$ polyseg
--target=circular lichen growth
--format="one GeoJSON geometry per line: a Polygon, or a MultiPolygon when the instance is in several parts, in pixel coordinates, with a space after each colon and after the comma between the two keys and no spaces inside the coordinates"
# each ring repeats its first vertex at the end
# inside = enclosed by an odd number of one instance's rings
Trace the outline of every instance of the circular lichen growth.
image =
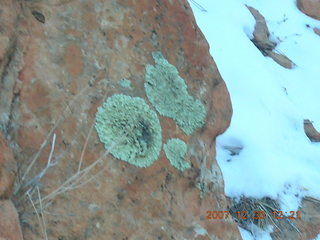
{"type": "Polygon", "coordinates": [[[109,150],[112,155],[117,158],[139,167],[149,167],[154,161],[158,159],[162,143],[161,127],[157,115],[145,102],[142,98],[136,97],[132,97],[121,94],[117,94],[107,99],[107,101],[102,106],[98,108],[96,115],[96,122],[95,127],[101,142],[104,143],[105,149],[109,150]]]}
{"type": "Polygon", "coordinates": [[[185,142],[179,139],[175,138],[174,139],[170,139],[164,146],[164,149],[165,153],[171,164],[172,165],[176,168],[181,171],[183,171],[191,167],[191,165],[189,162],[185,161],[185,156],[187,152],[187,146],[185,142]]]}

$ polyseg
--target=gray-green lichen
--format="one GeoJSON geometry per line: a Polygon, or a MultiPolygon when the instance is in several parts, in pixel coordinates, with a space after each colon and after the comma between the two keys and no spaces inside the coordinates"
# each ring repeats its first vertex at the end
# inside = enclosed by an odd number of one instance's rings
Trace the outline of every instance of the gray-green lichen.
{"type": "Polygon", "coordinates": [[[205,195],[205,194],[208,190],[207,186],[206,186],[205,182],[198,182],[196,185],[196,186],[200,191],[200,199],[203,199],[205,195]]]}
{"type": "Polygon", "coordinates": [[[185,156],[187,152],[187,146],[185,142],[179,139],[175,138],[169,140],[168,141],[164,146],[164,150],[167,157],[171,164],[172,165],[176,168],[181,171],[183,171],[191,167],[191,164],[185,160],[185,156]]]}
{"type": "Polygon", "coordinates": [[[127,79],[122,79],[118,81],[118,83],[121,87],[126,88],[131,88],[131,81],[127,79]]]}
{"type": "Polygon", "coordinates": [[[104,143],[106,149],[115,157],[122,160],[139,167],[149,167],[154,161],[158,159],[162,144],[161,126],[159,120],[155,111],[151,110],[142,98],[129,96],[121,94],[117,94],[108,98],[106,102],[97,110],[95,127],[101,142],[104,143]]]}
{"type": "Polygon", "coordinates": [[[160,52],[155,52],[152,54],[155,61],[155,66],[149,65],[146,66],[145,84],[144,84],[147,96],[149,100],[160,114],[174,119],[182,130],[187,134],[192,134],[195,129],[203,126],[205,120],[206,112],[204,105],[198,100],[189,95],[187,89],[185,82],[179,75],[178,71],[175,66],[174,66],[167,61],[160,52]]]}

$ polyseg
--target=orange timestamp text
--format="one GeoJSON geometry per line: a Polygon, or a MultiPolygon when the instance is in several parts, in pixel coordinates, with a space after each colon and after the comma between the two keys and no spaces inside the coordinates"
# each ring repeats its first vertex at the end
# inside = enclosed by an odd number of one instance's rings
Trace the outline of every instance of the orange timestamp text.
{"type": "Polygon", "coordinates": [[[237,211],[232,213],[232,214],[228,211],[207,211],[207,215],[206,218],[210,220],[211,219],[215,220],[216,219],[228,219],[231,214],[233,216],[232,217],[244,220],[249,219],[263,219],[267,218],[282,219],[288,218],[289,219],[298,219],[302,216],[300,211],[291,211],[287,212],[279,211],[273,211],[267,214],[266,213],[265,211],[253,211],[253,213],[252,213],[245,210],[243,211],[237,211]]]}

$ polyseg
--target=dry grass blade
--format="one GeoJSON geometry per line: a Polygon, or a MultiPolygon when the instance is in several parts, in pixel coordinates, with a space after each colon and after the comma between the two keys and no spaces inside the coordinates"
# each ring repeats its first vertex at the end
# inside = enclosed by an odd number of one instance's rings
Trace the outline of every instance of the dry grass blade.
{"type": "Polygon", "coordinates": [[[82,165],[85,151],[86,151],[89,139],[91,135],[95,122],[94,121],[91,125],[89,132],[86,138],[86,140],[83,147],[81,154],[78,168],[78,172],[80,172],[82,165]]]}
{"type": "Polygon", "coordinates": [[[46,240],[48,239],[47,230],[46,232],[47,227],[46,229],[46,224],[44,215],[43,210],[41,197],[39,187],[37,187],[38,198],[39,200],[40,206],[40,210],[42,222],[43,229],[44,235],[46,240]]]}
{"type": "Polygon", "coordinates": [[[32,194],[38,185],[40,181],[50,168],[56,165],[58,163],[56,162],[52,162],[53,153],[54,151],[56,138],[56,134],[53,134],[53,138],[50,152],[47,163],[46,167],[38,174],[29,181],[26,183],[21,183],[21,185],[19,188],[19,192],[18,190],[15,194],[16,197],[18,194],[19,198],[23,198],[27,192],[28,193],[31,195],[33,195],[32,194]]]}
{"type": "MultiPolygon", "coordinates": [[[[55,122],[54,126],[52,127],[50,131],[47,135],[45,139],[42,143],[39,149],[34,156],[31,161],[24,173],[21,179],[21,182],[24,182],[35,163],[39,157],[43,150],[47,145],[50,138],[53,133],[60,124],[64,118],[65,112],[74,104],[75,104],[77,98],[82,95],[82,93],[88,88],[86,87],[85,87],[73,98],[70,105],[67,104],[67,105],[60,116],[55,122]]],[[[18,188],[15,192],[15,193],[20,190],[18,188]]]]}
{"type": "Polygon", "coordinates": [[[55,165],[56,165],[56,162],[51,162],[55,146],[56,136],[56,134],[53,134],[53,138],[50,152],[47,163],[46,167],[36,176],[32,179],[26,184],[23,186],[26,187],[40,181],[48,170],[55,165]]]}
{"type": "Polygon", "coordinates": [[[258,204],[260,207],[264,212],[267,216],[267,222],[261,221],[262,223],[259,224],[259,227],[262,228],[269,223],[268,220],[270,220],[271,224],[272,225],[276,227],[280,232],[281,230],[280,228],[274,219],[272,215],[272,214],[274,211],[278,211],[278,208],[276,207],[272,207],[266,203],[264,202],[258,202],[258,204]],[[269,209],[265,208],[268,207],[269,209]]]}
{"type": "MultiPolygon", "coordinates": [[[[44,209],[47,207],[50,202],[51,201],[58,196],[68,191],[70,191],[80,187],[90,182],[105,170],[107,166],[106,166],[101,169],[97,173],[92,176],[90,176],[91,171],[97,166],[97,164],[101,163],[104,158],[109,154],[110,150],[111,149],[115,147],[117,145],[122,141],[122,138],[119,138],[118,141],[114,142],[109,149],[109,150],[105,151],[103,155],[99,157],[96,161],[91,164],[83,169],[79,171],[78,171],[57,188],[50,193],[46,196],[42,198],[42,202],[44,203],[44,209]]],[[[35,205],[36,205],[40,204],[40,202],[36,200],[35,205]]]]}
{"type": "Polygon", "coordinates": [[[38,220],[41,230],[45,240],[48,240],[46,230],[44,227],[42,222],[38,211],[35,205],[29,192],[27,192],[27,195],[29,199],[34,210],[38,220]]]}
{"type": "Polygon", "coordinates": [[[320,204],[320,199],[315,198],[310,196],[306,196],[305,199],[306,200],[319,204],[320,204]]]}
{"type": "Polygon", "coordinates": [[[266,229],[270,224],[276,228],[281,231],[279,225],[279,220],[274,218],[273,212],[279,211],[279,205],[276,201],[272,199],[267,197],[260,199],[242,197],[239,202],[233,201],[233,205],[230,211],[230,213],[235,219],[241,225],[245,228],[251,224],[255,225],[262,229],[266,229]],[[248,214],[247,219],[239,219],[235,213],[239,211],[241,212],[246,211],[248,214]],[[262,213],[263,216],[257,215],[255,213],[262,213]]]}
{"type": "Polygon", "coordinates": [[[191,2],[200,10],[204,12],[207,12],[207,10],[194,0],[190,0],[190,2],[191,2]]]}
{"type": "Polygon", "coordinates": [[[272,238],[282,240],[286,235],[288,231],[296,231],[301,237],[301,231],[297,228],[292,220],[288,217],[281,215],[280,219],[276,215],[281,211],[279,203],[275,200],[267,197],[260,199],[245,197],[241,197],[239,201],[234,200],[236,199],[231,200],[233,205],[230,210],[230,213],[233,217],[236,222],[243,228],[250,232],[254,237],[255,235],[254,225],[258,227],[263,230],[267,230],[270,225],[275,228],[273,228],[272,238]],[[247,219],[243,219],[238,217],[236,213],[238,212],[247,211],[247,219]],[[257,213],[262,213],[262,216],[257,217],[257,213]],[[284,228],[287,231],[283,231],[284,228]]]}

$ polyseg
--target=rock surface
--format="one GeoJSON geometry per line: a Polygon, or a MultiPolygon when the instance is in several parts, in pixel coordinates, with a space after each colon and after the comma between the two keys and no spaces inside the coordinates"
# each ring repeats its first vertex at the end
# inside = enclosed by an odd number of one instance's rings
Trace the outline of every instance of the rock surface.
{"type": "Polygon", "coordinates": [[[275,48],[277,44],[269,39],[270,33],[267,26],[265,19],[261,13],[256,9],[250,6],[247,6],[247,7],[256,20],[256,24],[255,27],[253,34],[254,38],[252,39],[251,40],[264,56],[268,56],[270,57],[276,62],[280,65],[285,68],[290,69],[294,67],[294,64],[289,58],[282,54],[280,54],[274,51],[275,48]]]}
{"type": "MultiPolygon", "coordinates": [[[[299,209],[300,214],[298,218],[294,219],[282,219],[278,221],[278,229],[271,235],[276,239],[289,239],[306,240],[315,239],[320,231],[320,218],[319,214],[320,208],[320,200],[309,197],[304,197],[301,202],[301,206],[299,209]]],[[[297,217],[297,212],[294,212],[294,216],[297,217]]]]}
{"type": "Polygon", "coordinates": [[[20,215],[25,239],[44,239],[44,227],[49,239],[140,239],[217,239],[232,240],[241,239],[237,226],[231,219],[211,220],[206,219],[207,211],[225,211],[229,205],[223,191],[224,187],[222,175],[215,159],[215,137],[228,127],[232,112],[228,91],[209,53],[208,45],[196,24],[191,9],[186,0],[168,0],[156,1],[144,0],[106,1],[102,0],[84,1],[57,1],[46,2],[22,1],[19,5],[13,0],[6,0],[0,7],[2,29],[0,39],[4,44],[1,50],[1,99],[7,99],[0,109],[5,115],[1,119],[2,131],[10,141],[15,157],[21,166],[12,197],[20,215]],[[189,94],[203,103],[207,112],[204,126],[191,135],[186,135],[172,119],[158,115],[162,129],[162,143],[171,138],[180,138],[188,144],[187,160],[193,165],[189,170],[181,172],[171,165],[161,150],[159,159],[147,168],[139,168],[107,154],[93,126],[97,109],[107,98],[117,93],[143,98],[152,107],[146,96],[144,88],[146,66],[155,64],[151,54],[155,51],[161,51],[165,58],[176,67],[187,85],[189,94]],[[39,221],[26,194],[29,193],[42,221],[46,223],[46,228],[39,221]]]}
{"type": "Polygon", "coordinates": [[[320,36],[320,28],[315,28],[313,29],[316,34],[320,36]]]}
{"type": "MultiPolygon", "coordinates": [[[[3,198],[11,198],[18,210],[25,239],[44,239],[44,229],[49,239],[88,239],[93,240],[116,239],[201,239],[205,240],[214,239],[232,240],[241,239],[238,229],[232,219],[206,220],[207,211],[223,211],[228,209],[229,203],[223,192],[224,186],[221,172],[215,160],[215,137],[228,127],[232,111],[227,89],[209,53],[208,45],[196,24],[189,6],[185,0],[168,0],[156,1],[144,0],[106,1],[102,0],[84,1],[54,1],[50,2],[3,0],[0,10],[0,130],[4,136],[0,138],[0,192],[3,198]],[[161,149],[160,158],[147,168],[139,168],[107,154],[93,126],[97,109],[109,97],[117,93],[143,98],[152,109],[144,89],[146,66],[155,64],[151,54],[160,50],[167,60],[176,67],[187,85],[189,94],[203,103],[207,112],[204,126],[191,135],[186,135],[172,119],[158,115],[162,129],[162,142],[166,143],[170,138],[179,138],[188,144],[187,160],[192,164],[190,169],[181,172],[172,166],[161,149]],[[12,148],[13,155],[20,165],[13,194],[11,188],[15,173],[12,154],[8,146],[12,148]],[[36,215],[27,193],[29,193],[40,219],[36,215]]],[[[312,239],[319,231],[319,201],[305,198],[300,209],[304,217],[294,222],[301,235],[287,223],[281,226],[281,232],[275,232],[283,239],[312,239]]],[[[16,211],[10,200],[0,200],[0,239],[22,239],[16,211]]],[[[265,22],[257,21],[255,36],[261,43],[262,49],[272,51],[274,44],[270,44],[267,26],[265,22]]],[[[256,9],[253,14],[259,17],[256,9]]]]}
{"type": "Polygon", "coordinates": [[[0,199],[7,199],[11,196],[13,187],[15,181],[15,177],[17,172],[17,168],[16,163],[14,159],[13,154],[2,134],[0,132],[0,199]]]}
{"type": "Polygon", "coordinates": [[[256,9],[250,6],[246,6],[254,17],[256,21],[255,28],[253,34],[254,38],[253,40],[256,45],[260,47],[258,48],[264,50],[268,50],[272,51],[275,48],[276,44],[276,43],[269,40],[270,33],[267,26],[264,16],[256,9]]]}
{"type": "Polygon", "coordinates": [[[22,234],[19,222],[18,215],[15,208],[13,204],[10,200],[0,200],[0,240],[23,240],[22,234]]]}
{"type": "Polygon", "coordinates": [[[297,5],[300,10],[307,15],[318,20],[320,20],[320,0],[297,0],[297,5]]]}
{"type": "Polygon", "coordinates": [[[310,140],[310,141],[315,142],[320,142],[320,134],[314,127],[311,121],[307,119],[305,120],[304,121],[304,130],[306,134],[310,140]]]}

